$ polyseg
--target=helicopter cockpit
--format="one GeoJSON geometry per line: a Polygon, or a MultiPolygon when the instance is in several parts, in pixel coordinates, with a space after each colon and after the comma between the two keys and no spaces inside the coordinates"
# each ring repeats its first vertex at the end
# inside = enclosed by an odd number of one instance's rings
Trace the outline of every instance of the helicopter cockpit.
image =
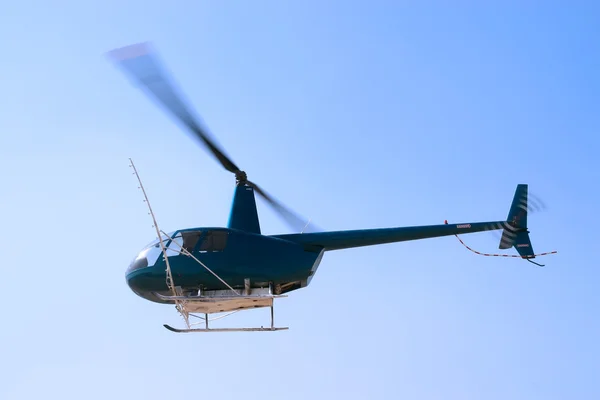
{"type": "MultiPolygon", "coordinates": [[[[186,230],[184,231],[174,231],[162,236],[162,240],[166,247],[166,253],[167,257],[174,257],[185,253],[184,249],[188,252],[200,251],[200,253],[211,252],[220,252],[224,250],[227,244],[228,232],[224,230],[186,230]]],[[[127,274],[135,270],[152,266],[156,263],[162,252],[160,244],[160,239],[157,238],[144,247],[132,262],[127,270],[127,274]]]]}

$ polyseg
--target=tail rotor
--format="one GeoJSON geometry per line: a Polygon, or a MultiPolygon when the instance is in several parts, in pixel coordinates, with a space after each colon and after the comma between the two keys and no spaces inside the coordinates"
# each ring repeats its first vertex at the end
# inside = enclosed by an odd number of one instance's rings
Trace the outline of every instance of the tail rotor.
{"type": "Polygon", "coordinates": [[[521,258],[539,266],[545,266],[531,260],[537,257],[558,253],[554,251],[536,254],[533,249],[529,235],[528,224],[528,217],[530,213],[540,211],[546,208],[545,204],[539,197],[528,195],[528,184],[518,184],[515,193],[506,221],[491,224],[490,230],[496,235],[498,235],[497,231],[501,230],[498,249],[505,250],[514,247],[519,255],[497,254],[484,253],[473,249],[466,244],[456,235],[461,244],[473,253],[484,256],[517,258],[521,258]]]}

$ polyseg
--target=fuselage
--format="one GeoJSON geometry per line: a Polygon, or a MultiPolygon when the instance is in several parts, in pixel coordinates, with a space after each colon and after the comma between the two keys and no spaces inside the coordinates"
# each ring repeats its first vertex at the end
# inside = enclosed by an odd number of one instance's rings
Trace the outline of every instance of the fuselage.
{"type": "MultiPolygon", "coordinates": [[[[215,275],[217,275],[233,288],[243,288],[245,279],[249,279],[251,287],[268,287],[271,283],[281,294],[307,285],[319,264],[324,250],[320,247],[309,246],[280,238],[225,228],[208,228],[181,229],[168,234],[171,239],[162,237],[175,286],[180,288],[185,292],[196,292],[200,290],[222,290],[227,288],[215,275]],[[194,257],[184,254],[182,247],[191,253],[194,257]]],[[[136,294],[151,301],[162,302],[153,293],[169,293],[166,281],[166,266],[159,240],[157,239],[142,249],[129,266],[126,273],[126,279],[129,286],[136,294]]]]}
{"type": "MultiPolygon", "coordinates": [[[[308,286],[321,261],[324,252],[359,247],[499,229],[506,225],[507,221],[456,224],[451,224],[344,231],[337,231],[269,236],[228,228],[198,228],[179,230],[169,234],[163,240],[173,279],[175,285],[188,295],[203,290],[227,290],[229,285],[235,289],[244,288],[246,278],[250,283],[250,288],[266,288],[272,285],[277,295],[308,286]],[[191,253],[193,257],[182,252],[182,247],[191,253]],[[226,285],[215,274],[222,279],[226,285]]],[[[161,302],[153,292],[169,295],[166,280],[166,265],[158,239],[143,248],[127,269],[126,276],[129,287],[140,296],[152,301],[161,302]]]]}

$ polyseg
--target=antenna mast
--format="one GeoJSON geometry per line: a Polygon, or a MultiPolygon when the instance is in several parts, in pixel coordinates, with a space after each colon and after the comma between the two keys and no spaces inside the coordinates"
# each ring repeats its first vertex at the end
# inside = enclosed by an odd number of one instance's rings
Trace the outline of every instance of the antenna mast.
{"type": "MultiPolygon", "coordinates": [[[[139,175],[132,159],[129,157],[130,164],[139,183],[139,188],[142,192],[144,197],[144,201],[148,207],[153,223],[153,228],[155,228],[156,232],[161,248],[166,266],[166,283],[168,288],[174,297],[178,296],[173,280],[164,242],[153,211],[139,175]]],[[[176,308],[183,317],[189,329],[190,328],[188,312],[185,309],[183,302],[180,300],[175,299],[176,308]]]]}

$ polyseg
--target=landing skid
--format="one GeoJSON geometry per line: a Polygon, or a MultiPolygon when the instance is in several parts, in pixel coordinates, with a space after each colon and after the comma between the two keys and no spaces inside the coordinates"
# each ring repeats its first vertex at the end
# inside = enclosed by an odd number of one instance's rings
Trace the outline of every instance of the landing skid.
{"type": "Polygon", "coordinates": [[[207,292],[199,296],[170,296],[154,293],[158,297],[163,300],[176,301],[180,303],[182,313],[186,322],[187,328],[179,329],[166,324],[162,325],[167,329],[173,332],[180,333],[213,332],[254,332],[288,330],[288,327],[274,327],[274,299],[288,296],[284,295],[273,295],[270,287],[267,293],[260,293],[262,289],[255,289],[257,293],[253,295],[240,295],[236,296],[224,295],[218,291],[209,293],[207,292]],[[227,328],[209,328],[209,322],[225,317],[238,311],[266,307],[270,307],[271,327],[227,328]],[[204,320],[205,328],[193,328],[189,321],[190,315],[204,320]],[[229,314],[209,320],[209,314],[228,312],[229,314]],[[195,314],[197,313],[204,313],[204,318],[195,314]]]}
{"type": "Polygon", "coordinates": [[[280,327],[266,328],[262,327],[258,328],[214,328],[180,329],[174,328],[166,324],[162,325],[167,329],[173,332],[180,333],[185,333],[208,332],[244,332],[271,331],[288,330],[288,327],[280,327]]]}

